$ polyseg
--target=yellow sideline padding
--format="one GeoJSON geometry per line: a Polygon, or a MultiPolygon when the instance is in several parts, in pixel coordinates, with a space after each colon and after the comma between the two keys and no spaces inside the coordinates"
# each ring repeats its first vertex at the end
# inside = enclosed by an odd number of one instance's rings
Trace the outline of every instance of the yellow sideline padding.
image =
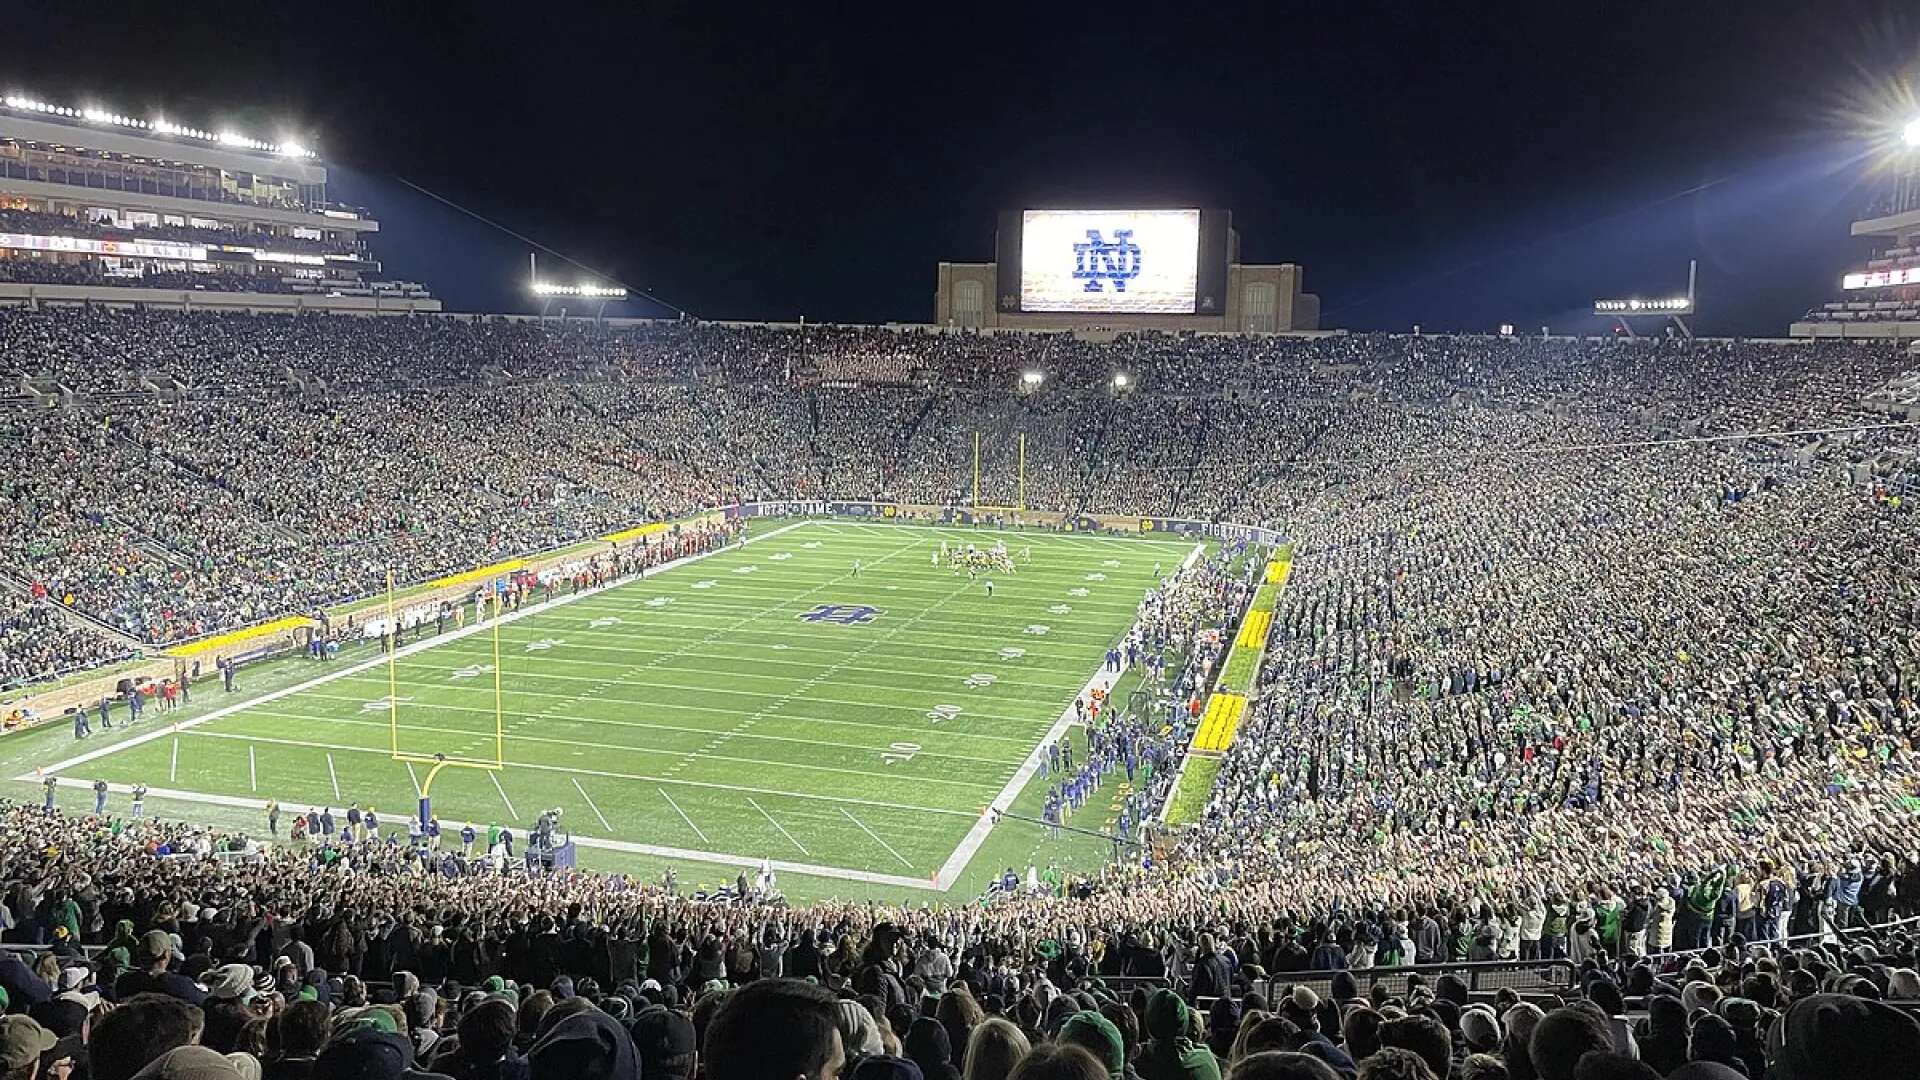
{"type": "Polygon", "coordinates": [[[614,532],[600,537],[602,541],[612,543],[619,543],[644,537],[665,531],[668,527],[667,523],[650,523],[614,532]]]}
{"type": "Polygon", "coordinates": [[[528,562],[524,559],[514,559],[435,579],[427,584],[427,588],[437,588],[469,584],[508,574],[525,567],[528,562]]]}
{"type": "Polygon", "coordinates": [[[1246,696],[1228,692],[1219,692],[1211,696],[1194,739],[1193,749],[1209,751],[1224,751],[1231,743],[1247,704],[1246,696]]]}
{"type": "Polygon", "coordinates": [[[1235,647],[1263,650],[1273,616],[1271,611],[1254,610],[1248,613],[1236,638],[1235,647]]]}
{"type": "Polygon", "coordinates": [[[303,627],[314,625],[314,620],[301,616],[290,616],[252,627],[233,631],[194,641],[166,650],[165,654],[172,657],[184,658],[202,655],[209,652],[222,651],[250,642],[272,637],[303,627]]]}

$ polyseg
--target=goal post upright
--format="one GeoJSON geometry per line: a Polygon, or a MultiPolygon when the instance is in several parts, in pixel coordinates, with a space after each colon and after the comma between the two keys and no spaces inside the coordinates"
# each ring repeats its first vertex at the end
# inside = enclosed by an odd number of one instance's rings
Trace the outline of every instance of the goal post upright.
{"type": "Polygon", "coordinates": [[[979,509],[981,504],[980,493],[980,432],[976,429],[973,433],[973,505],[976,513],[979,509]]]}
{"type": "Polygon", "coordinates": [[[386,637],[388,657],[389,691],[388,699],[390,722],[390,752],[395,757],[399,756],[398,734],[397,657],[397,623],[395,619],[394,574],[391,566],[387,573],[387,630],[386,637]]]}
{"type": "Polygon", "coordinates": [[[1018,488],[1017,507],[1023,513],[1027,507],[1025,487],[1026,433],[1023,431],[1018,434],[1018,488]]]}
{"type": "Polygon", "coordinates": [[[503,767],[507,764],[507,700],[501,689],[501,672],[499,668],[499,614],[496,610],[493,614],[493,760],[503,767]]]}

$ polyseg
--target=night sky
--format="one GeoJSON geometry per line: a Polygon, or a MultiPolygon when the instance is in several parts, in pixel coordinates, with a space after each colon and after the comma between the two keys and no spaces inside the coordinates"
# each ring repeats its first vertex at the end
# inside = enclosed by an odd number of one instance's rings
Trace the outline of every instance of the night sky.
{"type": "Polygon", "coordinates": [[[1526,328],[1597,329],[1585,311],[1594,296],[1681,289],[1688,258],[1700,259],[1701,332],[1777,335],[1866,254],[1845,232],[1873,191],[1867,142],[1906,109],[1893,88],[1920,77],[1920,2],[1479,3],[1045,4],[737,5],[427,4],[182,5],[22,4],[8,11],[6,90],[276,139],[290,134],[320,149],[333,171],[335,198],[371,207],[386,227],[375,248],[392,276],[424,280],[456,310],[525,310],[526,245],[409,190],[403,178],[704,318],[928,321],[937,260],[990,260],[997,210],[1025,206],[1220,206],[1232,210],[1245,262],[1301,262],[1329,326],[1485,330],[1507,320],[1526,328]]]}

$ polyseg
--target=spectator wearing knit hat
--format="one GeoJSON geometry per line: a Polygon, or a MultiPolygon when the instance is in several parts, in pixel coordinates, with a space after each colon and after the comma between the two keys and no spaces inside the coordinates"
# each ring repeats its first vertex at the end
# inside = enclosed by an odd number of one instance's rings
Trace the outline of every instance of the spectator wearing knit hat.
{"type": "Polygon", "coordinates": [[[1212,1052],[1202,1045],[1196,1045],[1189,1037],[1189,1011],[1186,1002],[1176,993],[1167,989],[1155,990],[1149,999],[1146,1017],[1147,1038],[1136,1067],[1142,1080],[1220,1080],[1219,1065],[1212,1052]]]}

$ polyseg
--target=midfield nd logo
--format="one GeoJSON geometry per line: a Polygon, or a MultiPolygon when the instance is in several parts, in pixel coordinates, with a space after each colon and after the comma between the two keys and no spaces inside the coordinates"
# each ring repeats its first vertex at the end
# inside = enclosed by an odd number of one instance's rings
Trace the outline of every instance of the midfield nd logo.
{"type": "Polygon", "coordinates": [[[1103,293],[1102,281],[1111,282],[1116,293],[1125,293],[1127,281],[1140,276],[1142,261],[1142,248],[1132,241],[1132,230],[1116,229],[1112,243],[1105,242],[1099,230],[1087,230],[1088,241],[1074,244],[1075,266],[1072,278],[1084,281],[1084,292],[1103,293]]]}
{"type": "Polygon", "coordinates": [[[840,625],[858,625],[870,622],[885,612],[876,607],[865,605],[826,604],[817,607],[811,611],[801,614],[798,618],[811,623],[832,623],[840,625]]]}

